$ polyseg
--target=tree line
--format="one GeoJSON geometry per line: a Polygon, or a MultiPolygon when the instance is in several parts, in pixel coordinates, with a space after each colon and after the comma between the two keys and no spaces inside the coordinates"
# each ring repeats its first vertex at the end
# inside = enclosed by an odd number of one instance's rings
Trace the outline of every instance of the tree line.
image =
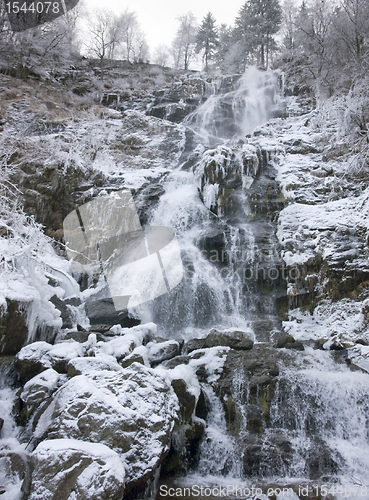
{"type": "Polygon", "coordinates": [[[21,33],[12,33],[7,18],[4,3],[0,3],[0,63],[3,69],[9,67],[20,74],[24,68],[31,68],[36,65],[57,66],[83,54],[99,60],[102,68],[106,59],[123,59],[133,62],[153,62],[162,66],[171,66],[188,71],[195,60],[201,59],[204,71],[241,72],[250,65],[266,68],[282,65],[308,83],[317,82],[331,93],[338,85],[347,86],[353,75],[366,74],[368,63],[369,27],[369,0],[302,0],[300,4],[292,0],[247,0],[241,7],[233,25],[219,24],[210,11],[199,24],[193,14],[189,12],[178,17],[178,29],[171,45],[158,47],[150,54],[145,35],[141,28],[135,12],[126,9],[123,13],[117,14],[102,8],[87,16],[79,5],[55,21],[21,33]],[[80,27],[84,26],[83,37],[80,27]]]}

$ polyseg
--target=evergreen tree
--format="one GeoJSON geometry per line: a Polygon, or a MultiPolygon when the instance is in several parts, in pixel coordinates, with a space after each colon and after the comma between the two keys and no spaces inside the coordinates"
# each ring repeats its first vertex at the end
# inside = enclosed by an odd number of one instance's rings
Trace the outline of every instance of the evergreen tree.
{"type": "Polygon", "coordinates": [[[198,30],[196,37],[196,52],[198,53],[202,50],[204,50],[203,56],[203,60],[205,63],[205,68],[207,71],[209,61],[213,56],[217,47],[218,47],[219,43],[218,31],[215,25],[215,19],[210,12],[205,16],[198,30]]]}
{"type": "Polygon", "coordinates": [[[242,44],[246,53],[256,57],[257,63],[263,67],[268,67],[271,52],[276,49],[276,44],[273,36],[279,29],[282,19],[282,11],[279,0],[248,0],[242,7],[236,20],[235,35],[238,42],[242,44]]]}

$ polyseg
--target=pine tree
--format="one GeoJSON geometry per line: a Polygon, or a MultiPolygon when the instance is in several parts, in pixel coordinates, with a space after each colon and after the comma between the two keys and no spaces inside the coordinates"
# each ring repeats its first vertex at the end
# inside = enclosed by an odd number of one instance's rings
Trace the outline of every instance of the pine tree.
{"type": "Polygon", "coordinates": [[[235,34],[239,42],[243,44],[246,53],[256,55],[258,64],[263,67],[268,67],[270,54],[277,47],[273,36],[279,29],[282,19],[282,11],[279,0],[248,0],[242,7],[236,20],[235,34]]]}
{"type": "Polygon", "coordinates": [[[202,50],[204,50],[203,56],[203,60],[205,63],[205,70],[207,70],[209,61],[214,55],[215,51],[219,44],[219,40],[218,31],[215,25],[216,22],[214,16],[209,12],[205,17],[202,22],[198,30],[196,38],[196,52],[198,53],[202,50]]]}

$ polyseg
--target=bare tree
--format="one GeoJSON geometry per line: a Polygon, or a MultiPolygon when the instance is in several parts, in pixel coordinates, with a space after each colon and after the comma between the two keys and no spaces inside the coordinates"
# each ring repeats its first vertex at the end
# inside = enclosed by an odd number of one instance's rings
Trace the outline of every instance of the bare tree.
{"type": "Polygon", "coordinates": [[[8,22],[4,16],[7,14],[0,9],[0,62],[4,70],[21,78],[25,78],[32,72],[42,73],[48,70],[60,69],[61,65],[71,62],[78,52],[77,46],[76,27],[76,23],[79,13],[78,9],[74,9],[51,22],[20,32],[13,33],[8,22]]]}
{"type": "Polygon", "coordinates": [[[335,11],[333,18],[333,22],[342,43],[346,52],[346,56],[347,60],[353,60],[360,65],[367,48],[367,42],[369,34],[369,4],[368,0],[341,0],[339,7],[335,11]]]}
{"type": "Polygon", "coordinates": [[[170,52],[168,46],[164,44],[160,44],[162,45],[157,46],[154,52],[154,57],[153,59],[154,63],[164,67],[165,66],[167,65],[170,56],[170,52]]]}
{"type": "Polygon", "coordinates": [[[112,11],[105,9],[95,10],[92,16],[88,17],[89,24],[88,28],[92,36],[92,37],[87,46],[89,53],[96,57],[100,60],[101,78],[103,78],[104,60],[108,57],[112,55],[112,51],[118,42],[119,31],[117,28],[117,20],[115,15],[112,11]]]}
{"type": "Polygon", "coordinates": [[[196,19],[192,12],[187,13],[178,17],[180,24],[174,40],[172,44],[172,51],[175,68],[184,68],[185,70],[189,69],[189,66],[195,55],[196,41],[197,30],[198,28],[196,19]]]}

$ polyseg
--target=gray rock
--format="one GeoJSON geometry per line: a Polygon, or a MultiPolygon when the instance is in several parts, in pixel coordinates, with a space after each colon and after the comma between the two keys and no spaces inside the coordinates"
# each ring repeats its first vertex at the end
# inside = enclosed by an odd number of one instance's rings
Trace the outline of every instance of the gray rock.
{"type": "Polygon", "coordinates": [[[71,378],[77,376],[77,375],[88,374],[94,371],[108,370],[113,371],[121,371],[122,369],[120,365],[116,362],[114,358],[108,359],[111,357],[104,355],[100,355],[97,357],[79,357],[71,359],[68,364],[67,369],[67,375],[71,378]]]}
{"type": "Polygon", "coordinates": [[[27,405],[35,405],[39,404],[52,394],[58,386],[61,376],[61,375],[54,370],[55,369],[50,368],[37,375],[27,382],[24,387],[20,397],[27,405]]]}
{"type": "Polygon", "coordinates": [[[50,405],[38,420],[35,430],[35,443],[48,439],[75,439],[104,444],[118,453],[126,462],[126,484],[127,492],[145,487],[152,478],[169,448],[173,427],[179,411],[178,400],[173,390],[164,379],[152,369],[134,362],[131,366],[120,371],[110,371],[92,372],[88,375],[78,375],[72,378],[56,392],[50,405]]]}
{"type": "Polygon", "coordinates": [[[201,349],[204,348],[205,344],[205,339],[196,339],[196,338],[188,341],[184,346],[184,352],[189,353],[195,350],[201,349]]]}
{"type": "Polygon", "coordinates": [[[125,470],[118,454],[103,444],[85,442],[67,439],[57,439],[55,440],[41,442],[32,455],[27,475],[23,490],[29,500],[57,500],[74,498],[84,500],[121,500],[124,492],[124,482],[125,470]]]}
{"type": "Polygon", "coordinates": [[[137,363],[139,363],[143,365],[145,364],[144,360],[141,354],[134,352],[131,353],[131,354],[126,357],[122,360],[121,365],[123,368],[127,368],[128,367],[132,364],[136,362],[137,363]]]}
{"type": "Polygon", "coordinates": [[[28,337],[27,314],[27,310],[31,302],[26,303],[8,299],[6,299],[7,306],[6,311],[1,313],[0,318],[0,355],[15,355],[25,344],[28,337]]]}
{"type": "Polygon", "coordinates": [[[284,347],[287,349],[292,349],[302,351],[305,349],[303,344],[300,342],[294,341],[296,342],[287,342],[284,347]]]}
{"type": "Polygon", "coordinates": [[[230,330],[219,331],[214,329],[206,336],[204,347],[227,346],[233,349],[242,350],[247,350],[252,349],[254,343],[252,337],[251,339],[251,334],[244,332],[236,330],[228,329],[230,330]]]}
{"type": "Polygon", "coordinates": [[[290,343],[294,343],[295,341],[294,337],[288,334],[283,334],[277,339],[276,346],[277,348],[281,348],[285,347],[287,343],[292,344],[290,343]]]}
{"type": "Polygon", "coordinates": [[[91,325],[99,325],[103,324],[110,325],[114,325],[119,324],[124,327],[130,327],[135,326],[140,324],[140,320],[135,319],[129,317],[127,310],[123,311],[116,311],[112,299],[108,298],[103,299],[94,301],[89,301],[85,304],[87,316],[89,317],[91,325]]]}
{"type": "Polygon", "coordinates": [[[196,405],[196,398],[194,394],[190,391],[185,380],[181,379],[173,379],[171,384],[178,398],[182,420],[182,422],[189,422],[195,409],[196,405]]]}
{"type": "Polygon", "coordinates": [[[43,341],[39,341],[24,347],[18,352],[15,358],[15,366],[23,382],[26,382],[35,376],[48,368],[52,368],[49,359],[45,356],[49,351],[52,346],[48,343],[43,341]]]}
{"type": "Polygon", "coordinates": [[[69,360],[78,357],[84,356],[84,347],[79,343],[73,340],[69,340],[53,345],[42,341],[33,343],[23,347],[16,356],[15,361],[15,366],[22,380],[26,382],[46,369],[51,368],[60,373],[66,373],[69,360]]]}
{"type": "Polygon", "coordinates": [[[151,365],[155,366],[180,354],[180,345],[178,341],[170,340],[165,342],[156,344],[150,343],[147,345],[148,349],[148,358],[151,365]]]}
{"type": "Polygon", "coordinates": [[[187,355],[183,355],[181,356],[177,356],[171,359],[164,362],[163,365],[164,367],[168,369],[172,369],[179,365],[183,364],[187,365],[191,359],[191,357],[187,355]]]}

